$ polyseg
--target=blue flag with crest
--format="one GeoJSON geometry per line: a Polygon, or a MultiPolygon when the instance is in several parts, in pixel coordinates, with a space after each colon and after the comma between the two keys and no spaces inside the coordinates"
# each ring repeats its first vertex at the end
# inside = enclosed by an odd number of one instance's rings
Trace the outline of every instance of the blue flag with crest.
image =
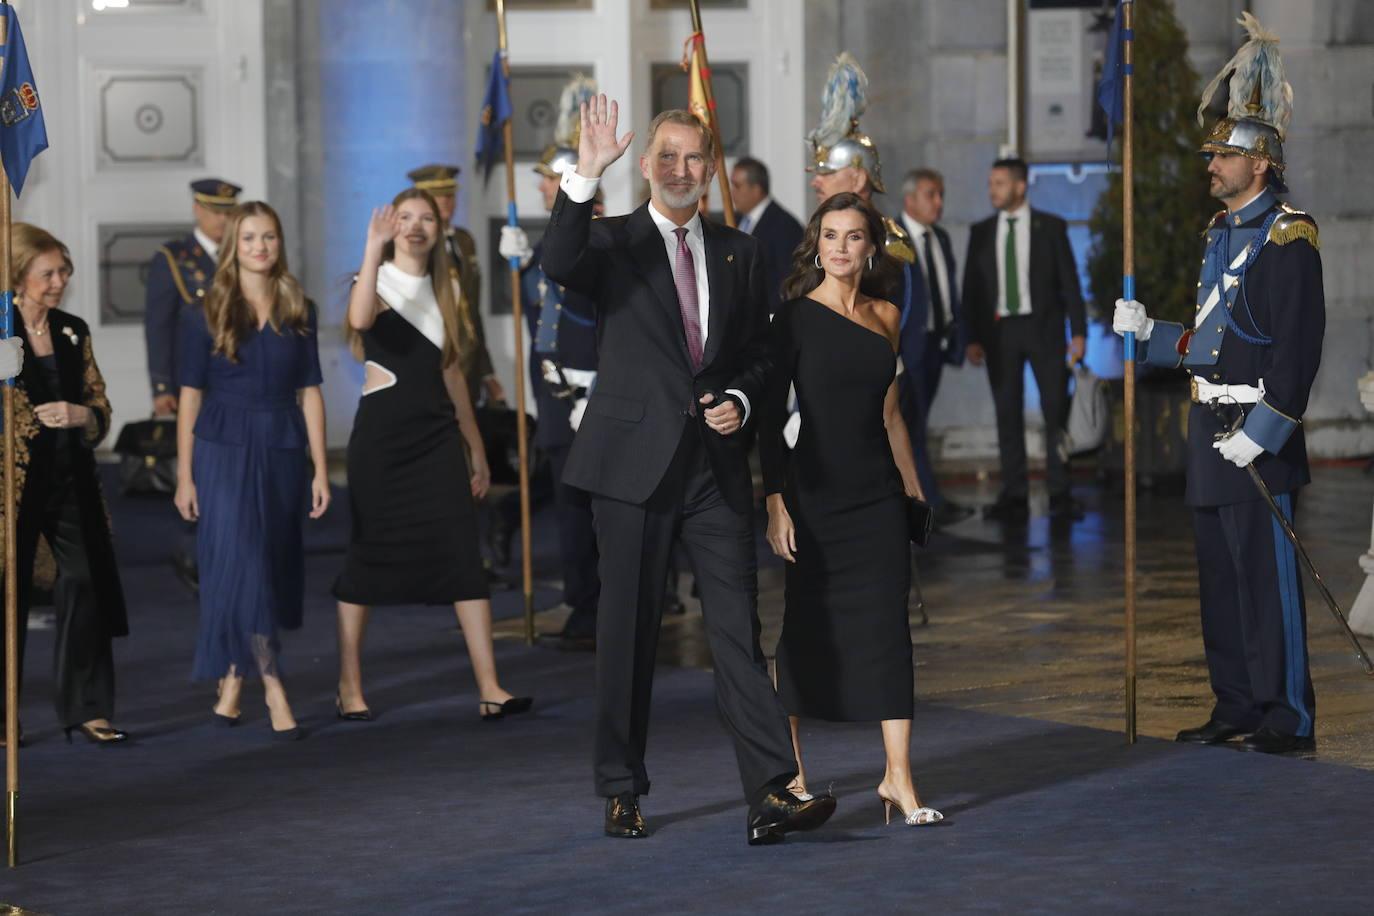
{"type": "Polygon", "coordinates": [[[484,180],[488,179],[496,159],[503,154],[503,126],[513,113],[509,90],[509,81],[503,65],[502,52],[498,50],[494,55],[488,84],[483,103],[476,154],[479,163],[483,168],[484,180]]]}
{"type": "Polygon", "coordinates": [[[1115,15],[1106,45],[1102,75],[1097,88],[1097,100],[1107,117],[1107,143],[1110,150],[1116,126],[1122,123],[1124,116],[1124,90],[1126,70],[1124,42],[1132,39],[1133,35],[1124,28],[1123,4],[1131,0],[1118,0],[1115,15]]]}
{"type": "Polygon", "coordinates": [[[15,9],[7,3],[3,8],[7,21],[7,42],[1,51],[3,72],[0,76],[0,159],[16,195],[21,193],[32,159],[49,145],[39,99],[15,9]]]}

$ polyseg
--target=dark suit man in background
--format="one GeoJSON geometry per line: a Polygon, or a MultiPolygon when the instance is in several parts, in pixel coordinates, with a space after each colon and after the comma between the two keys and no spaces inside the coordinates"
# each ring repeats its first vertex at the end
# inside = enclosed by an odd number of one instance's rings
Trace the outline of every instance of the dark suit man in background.
{"type": "MultiPolygon", "coordinates": [[[[240,187],[218,178],[205,178],[191,183],[194,230],[186,236],[168,242],[157,251],[149,263],[145,288],[145,338],[154,417],[170,417],[176,414],[179,387],[177,351],[186,310],[201,309],[210,290],[230,210],[236,205],[240,187]]],[[[198,589],[195,523],[184,523],[183,532],[172,552],[171,559],[178,578],[193,591],[198,589]]]]}
{"type": "Polygon", "coordinates": [[[969,362],[978,367],[986,362],[996,410],[1002,482],[1002,490],[996,502],[985,510],[985,516],[1004,521],[1021,521],[1028,517],[1028,482],[1024,427],[1024,366],[1029,362],[1039,390],[1042,409],[1051,515],[1081,518],[1081,507],[1071,498],[1069,472],[1059,447],[1067,417],[1066,317],[1072,331],[1067,353],[1073,361],[1084,358],[1086,322],[1079,278],[1064,219],[1031,208],[1027,202],[1028,166],[1023,160],[1012,158],[995,161],[989,173],[989,198],[998,213],[971,227],[963,288],[963,325],[969,362]]]}
{"type": "Polygon", "coordinates": [[[798,220],[771,198],[768,168],[758,159],[747,157],[738,160],[731,172],[730,187],[740,230],[759,239],[765,272],[765,290],[770,315],[781,302],[781,287],[791,266],[792,254],[802,238],[803,228],[798,220]]]}
{"type": "Polygon", "coordinates": [[[752,484],[746,449],[738,434],[759,402],[770,365],[763,269],[756,239],[701,218],[697,202],[714,173],[713,136],[688,111],[664,111],[650,125],[639,169],[651,188],[651,200],[629,215],[592,221],[592,199],[604,170],[623,155],[634,135],[615,136],[619,108],[602,94],[582,110],[577,169],[565,171],[542,246],[542,267],[549,278],[596,301],[599,373],[566,466],[565,481],[591,493],[600,554],[602,591],[597,623],[596,793],[607,798],[604,831],[611,837],[636,838],[648,835],[638,799],[650,789],[645,760],[653,674],[671,547],[678,536],[693,563],[714,664],[718,709],[734,744],[749,811],[746,836],[751,845],[781,841],[788,831],[817,827],[834,812],[833,796],[802,801],[785,789],[797,772],[786,715],[776,696],[759,643],[752,484]]]}
{"type": "Polygon", "coordinates": [[[944,180],[940,173],[931,169],[917,169],[908,173],[903,182],[903,207],[901,221],[912,242],[918,270],[910,273],[911,278],[924,281],[912,285],[909,311],[903,316],[902,333],[904,338],[903,351],[921,354],[918,364],[907,367],[899,382],[899,396],[912,441],[918,475],[927,501],[932,506],[937,524],[950,525],[971,516],[973,510],[947,500],[939,490],[927,444],[928,417],[946,365],[962,365],[965,355],[959,332],[960,302],[955,283],[957,274],[949,235],[938,224],[943,212],[944,180]]]}

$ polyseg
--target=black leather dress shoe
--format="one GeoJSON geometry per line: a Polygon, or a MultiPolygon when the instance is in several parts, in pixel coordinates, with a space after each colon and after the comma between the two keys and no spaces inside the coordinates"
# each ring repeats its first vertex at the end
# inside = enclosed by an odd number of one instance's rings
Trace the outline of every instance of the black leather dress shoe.
{"type": "Polygon", "coordinates": [[[1247,735],[1249,730],[1236,727],[1211,718],[1207,723],[1199,727],[1180,731],[1175,738],[1176,742],[1211,745],[1224,743],[1233,737],[1247,735]]]}
{"type": "Polygon", "coordinates": [[[990,520],[1004,522],[1023,522],[1027,520],[1029,515],[1028,503],[1024,500],[998,499],[1000,500],[983,508],[983,518],[990,520]]]}
{"type": "Polygon", "coordinates": [[[1241,744],[1242,750],[1271,754],[1279,754],[1315,751],[1315,738],[1311,736],[1303,737],[1282,733],[1268,727],[1262,727],[1246,738],[1241,744]]]}
{"type": "Polygon", "coordinates": [[[836,799],[828,794],[820,795],[805,801],[800,800],[789,791],[779,790],[770,793],[749,811],[747,837],[749,845],[767,845],[782,842],[786,833],[816,829],[829,819],[836,809],[836,799]]]}
{"type": "Polygon", "coordinates": [[[607,836],[617,838],[646,838],[648,833],[646,824],[639,809],[638,796],[633,793],[625,792],[607,799],[604,830],[607,836]]]}

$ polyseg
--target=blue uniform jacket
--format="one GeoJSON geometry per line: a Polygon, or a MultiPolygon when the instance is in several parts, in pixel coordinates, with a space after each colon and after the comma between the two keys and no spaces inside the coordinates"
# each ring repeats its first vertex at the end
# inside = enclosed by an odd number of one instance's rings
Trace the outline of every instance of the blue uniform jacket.
{"type": "Polygon", "coordinates": [[[550,385],[543,379],[541,360],[550,359],[564,368],[595,371],[597,367],[596,308],[593,300],[575,291],[565,289],[547,278],[539,266],[542,250],[541,244],[521,275],[522,303],[530,337],[530,376],[540,419],[535,434],[535,445],[544,448],[569,447],[574,434],[569,422],[572,399],[556,397],[550,385]]]}
{"type": "MultiPolygon", "coordinates": [[[[1198,289],[1197,314],[1205,317],[1191,328],[1172,322],[1156,322],[1149,340],[1138,346],[1137,360],[1151,365],[1182,368],[1203,381],[1218,384],[1259,386],[1263,382],[1264,396],[1246,409],[1243,430],[1266,451],[1254,463],[1273,493],[1292,492],[1311,480],[1301,420],[1320,362],[1325,325],[1324,291],[1316,225],[1310,216],[1279,202],[1269,190],[1236,213],[1218,213],[1209,226],[1198,289]],[[1209,312],[1207,300],[1228,274],[1240,277],[1209,312]]],[[[1194,403],[1189,417],[1187,502],[1195,506],[1216,506],[1262,498],[1245,471],[1222,459],[1211,443],[1226,426],[1207,405],[1194,403]]]]}
{"type": "Polygon", "coordinates": [[[156,252],[149,264],[145,290],[145,335],[149,376],[153,395],[175,394],[178,389],[178,362],[177,355],[184,309],[202,309],[217,265],[192,234],[183,238],[170,241],[156,252]]]}

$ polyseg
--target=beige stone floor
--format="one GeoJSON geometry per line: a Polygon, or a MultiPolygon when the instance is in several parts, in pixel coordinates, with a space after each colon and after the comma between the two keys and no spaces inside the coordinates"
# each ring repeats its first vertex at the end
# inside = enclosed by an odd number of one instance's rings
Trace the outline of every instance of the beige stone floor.
{"type": "MultiPolygon", "coordinates": [[[[929,624],[921,626],[913,597],[913,629],[918,697],[927,702],[1119,731],[1124,733],[1123,498],[1089,478],[1079,478],[1074,491],[1089,509],[1082,522],[1052,525],[1033,495],[1031,523],[1018,531],[972,519],[953,528],[917,560],[929,624]]],[[[1139,501],[1137,728],[1141,736],[1170,739],[1178,729],[1205,721],[1211,701],[1198,621],[1197,586],[1190,518],[1178,494],[1143,494],[1139,501]]],[[[1316,590],[1307,584],[1310,653],[1317,700],[1318,759],[1374,769],[1374,679],[1365,677],[1316,590]]],[[[1298,505],[1298,530],[1329,587],[1347,611],[1364,578],[1355,560],[1368,547],[1374,480],[1354,464],[1319,468],[1298,505]]],[[[659,663],[709,667],[700,616],[691,600],[687,615],[665,618],[659,663]]],[[[760,611],[765,651],[771,652],[782,620],[782,567],[769,556],[760,571],[760,611]]],[[[970,504],[990,501],[995,491],[990,482],[973,480],[949,490],[953,497],[970,504]]],[[[556,630],[562,610],[541,613],[538,630],[556,630]]],[[[518,635],[517,622],[502,624],[503,635],[518,635]]]]}

